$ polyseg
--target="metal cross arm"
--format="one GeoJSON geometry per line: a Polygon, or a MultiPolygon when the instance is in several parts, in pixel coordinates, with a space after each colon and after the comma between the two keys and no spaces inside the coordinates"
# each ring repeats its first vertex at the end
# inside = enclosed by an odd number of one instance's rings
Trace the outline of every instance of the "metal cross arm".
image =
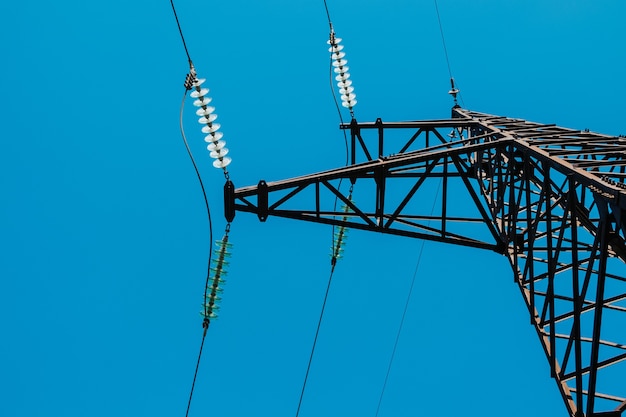
{"type": "Polygon", "coordinates": [[[311,175],[275,182],[262,181],[256,186],[233,190],[231,207],[236,211],[256,213],[262,222],[269,216],[274,216],[346,226],[353,228],[426,239],[500,251],[498,233],[493,225],[484,221],[489,215],[480,202],[480,196],[469,181],[474,175],[471,168],[467,163],[467,154],[491,146],[487,144],[469,144],[455,149],[445,146],[426,152],[415,152],[403,154],[311,175]],[[464,191],[478,210],[462,209],[456,215],[450,207],[451,194],[464,191]],[[338,184],[340,180],[350,181],[355,187],[353,200],[349,201],[347,194],[342,192],[338,184]],[[441,183],[442,199],[433,211],[432,192],[441,183]],[[478,234],[467,231],[467,224],[471,224],[488,233],[478,234]],[[390,194],[389,189],[395,190],[404,189],[405,193],[397,195],[390,194]],[[340,207],[345,204],[351,209],[346,215],[340,207]],[[345,215],[349,218],[347,223],[341,219],[345,215]]]}
{"type": "Polygon", "coordinates": [[[225,186],[225,213],[230,222],[237,211],[255,213],[262,222],[273,216],[341,226],[493,250],[507,257],[524,301],[555,381],[570,415],[578,417],[619,417],[626,408],[626,384],[614,375],[626,375],[626,138],[618,137],[475,112],[454,107],[451,119],[399,122],[348,123],[340,126],[350,132],[350,165],[314,174],[236,189],[230,181],[225,186]],[[348,199],[348,181],[353,191],[348,199]]]}

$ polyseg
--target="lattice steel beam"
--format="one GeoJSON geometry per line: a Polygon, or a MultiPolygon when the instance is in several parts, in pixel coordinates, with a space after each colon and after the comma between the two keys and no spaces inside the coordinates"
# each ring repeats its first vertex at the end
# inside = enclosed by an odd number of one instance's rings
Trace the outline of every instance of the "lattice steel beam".
{"type": "Polygon", "coordinates": [[[276,216],[355,228],[493,250],[507,256],[555,380],[570,414],[576,417],[620,416],[626,408],[626,384],[616,385],[606,374],[626,371],[626,198],[626,139],[453,108],[452,119],[393,123],[382,122],[345,124],[340,127],[350,131],[350,166],[296,178],[237,189],[229,181],[225,189],[226,217],[232,221],[236,211],[256,213],[261,221],[276,216]],[[349,200],[341,185],[344,180],[354,185],[353,199],[349,200]],[[458,201],[463,195],[466,203],[460,210],[458,201]],[[350,208],[349,214],[340,209],[343,204],[350,208]]]}

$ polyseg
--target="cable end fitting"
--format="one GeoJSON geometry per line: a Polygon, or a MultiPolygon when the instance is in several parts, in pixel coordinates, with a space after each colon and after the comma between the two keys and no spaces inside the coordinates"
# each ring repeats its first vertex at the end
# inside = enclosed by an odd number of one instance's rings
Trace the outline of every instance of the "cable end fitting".
{"type": "Polygon", "coordinates": [[[448,94],[452,95],[454,101],[455,107],[458,107],[457,95],[461,91],[455,87],[455,83],[454,78],[450,78],[451,85],[451,89],[449,90],[448,94]]]}
{"type": "Polygon", "coordinates": [[[193,86],[193,82],[195,77],[191,72],[186,75],[185,83],[184,81],[184,86],[186,90],[187,91],[191,90],[193,86]]]}

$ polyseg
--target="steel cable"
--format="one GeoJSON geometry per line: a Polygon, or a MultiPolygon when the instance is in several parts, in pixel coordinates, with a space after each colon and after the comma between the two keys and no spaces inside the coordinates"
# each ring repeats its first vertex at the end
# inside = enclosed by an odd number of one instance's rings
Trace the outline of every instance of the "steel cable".
{"type": "MultiPolygon", "coordinates": [[[[205,188],[198,168],[188,143],[184,129],[183,118],[184,106],[187,93],[187,89],[185,89],[180,109],[179,120],[180,131],[184,144],[197,176],[201,189],[206,209],[209,228],[209,241],[211,246],[213,240],[213,231],[211,213],[205,188]]],[[[185,416],[188,416],[196,380],[205,339],[209,324],[206,320],[203,324],[204,329],[202,339],[191,388],[186,412],[185,416]]],[[[210,278],[210,270],[212,259],[212,249],[209,247],[208,261],[207,266],[207,273],[205,285],[205,295],[204,299],[206,299],[210,278]]],[[[206,314],[206,306],[205,309],[206,314]]]]}
{"type": "Polygon", "coordinates": [[[181,37],[185,52],[187,56],[189,63],[191,63],[192,62],[188,50],[182,30],[178,17],[176,10],[174,6],[173,0],[170,0],[170,2],[173,12],[176,21],[180,36],[181,37]]]}
{"type": "MultiPolygon", "coordinates": [[[[434,0],[435,7],[442,41],[445,57],[450,79],[452,83],[452,87],[454,88],[454,79],[452,74],[450,62],[446,43],[442,24],[439,10],[437,0],[434,0]]],[[[459,97],[465,107],[462,96],[459,91],[458,93],[459,97]]]]}
{"type": "MultiPolygon", "coordinates": [[[[407,297],[405,303],[399,326],[394,343],[389,363],[387,369],[383,385],[379,399],[375,415],[377,417],[379,413],[383,398],[386,388],[390,373],[394,360],[398,344],[405,320],[407,311],[409,306],[415,282],[417,274],[421,261],[423,251],[425,244],[425,240],[422,240],[420,249],[414,272],[407,297]]],[[[441,180],[440,182],[435,197],[434,197],[430,215],[432,217],[435,208],[436,202],[441,186],[441,180]]],[[[429,225],[430,221],[426,224],[429,225]]]]}

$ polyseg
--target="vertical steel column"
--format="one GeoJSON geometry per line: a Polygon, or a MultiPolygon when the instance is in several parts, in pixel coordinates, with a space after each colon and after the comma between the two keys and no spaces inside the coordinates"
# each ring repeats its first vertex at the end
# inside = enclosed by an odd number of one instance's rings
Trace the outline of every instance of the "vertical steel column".
{"type": "Polygon", "coordinates": [[[553,248],[552,225],[552,208],[551,199],[552,191],[550,175],[550,168],[548,164],[542,164],[544,171],[544,179],[543,186],[544,200],[546,205],[545,214],[546,239],[547,249],[547,263],[548,285],[546,300],[549,308],[549,313],[550,332],[549,336],[550,346],[550,359],[551,377],[557,378],[556,363],[556,342],[555,319],[555,303],[554,290],[555,266],[553,248]]]}
{"type": "Polygon", "coordinates": [[[580,317],[582,312],[582,298],[580,293],[579,278],[579,268],[577,211],[578,201],[576,190],[576,182],[572,176],[568,177],[568,205],[570,213],[571,224],[572,254],[572,277],[573,299],[573,331],[575,358],[575,368],[576,376],[575,380],[576,388],[576,403],[577,409],[574,417],[584,417],[583,412],[584,407],[583,403],[584,399],[583,389],[581,327],[580,317]]]}
{"type": "Polygon", "coordinates": [[[530,319],[531,325],[536,325],[535,317],[536,311],[535,303],[534,272],[534,246],[536,225],[533,221],[532,200],[530,173],[531,169],[531,165],[528,157],[526,157],[524,162],[525,166],[524,171],[524,176],[526,191],[527,222],[528,246],[527,265],[524,267],[528,269],[529,285],[529,299],[530,319]]]}
{"type": "Polygon", "coordinates": [[[356,138],[359,133],[359,129],[358,124],[355,119],[352,119],[351,123],[350,124],[350,129],[351,143],[350,141],[351,152],[350,161],[351,165],[355,165],[356,163],[356,138]]]}
{"type": "Polygon", "coordinates": [[[508,191],[509,195],[508,202],[508,210],[507,235],[507,245],[512,245],[514,253],[513,266],[516,272],[518,268],[517,255],[518,250],[515,238],[516,236],[518,207],[515,202],[515,175],[514,171],[515,167],[514,152],[513,147],[509,145],[508,150],[508,191]]]}
{"type": "Polygon", "coordinates": [[[448,156],[445,156],[443,161],[442,198],[442,237],[445,237],[446,233],[447,206],[448,184],[448,156]]]}
{"type": "Polygon", "coordinates": [[[599,262],[597,274],[597,284],[595,305],[593,331],[589,370],[587,409],[587,416],[593,416],[594,410],[598,367],[601,332],[601,327],[604,299],[604,294],[608,249],[608,237],[610,229],[610,223],[608,209],[606,201],[598,197],[594,194],[600,216],[600,220],[598,229],[599,241],[598,254],[599,258],[599,262]]]}
{"type": "Polygon", "coordinates": [[[497,166],[497,183],[496,187],[497,195],[495,198],[496,211],[494,213],[496,217],[500,220],[500,238],[502,239],[505,234],[505,223],[504,192],[503,167],[503,160],[502,151],[500,147],[496,147],[496,154],[495,158],[497,166]]]}
{"type": "Polygon", "coordinates": [[[384,155],[384,130],[383,126],[382,121],[379,117],[375,123],[378,128],[378,158],[382,158],[384,155]]]}
{"type": "Polygon", "coordinates": [[[385,204],[386,182],[385,167],[380,167],[375,170],[374,174],[376,185],[376,199],[375,204],[376,210],[375,214],[378,227],[383,227],[384,223],[384,210],[385,204]]]}

